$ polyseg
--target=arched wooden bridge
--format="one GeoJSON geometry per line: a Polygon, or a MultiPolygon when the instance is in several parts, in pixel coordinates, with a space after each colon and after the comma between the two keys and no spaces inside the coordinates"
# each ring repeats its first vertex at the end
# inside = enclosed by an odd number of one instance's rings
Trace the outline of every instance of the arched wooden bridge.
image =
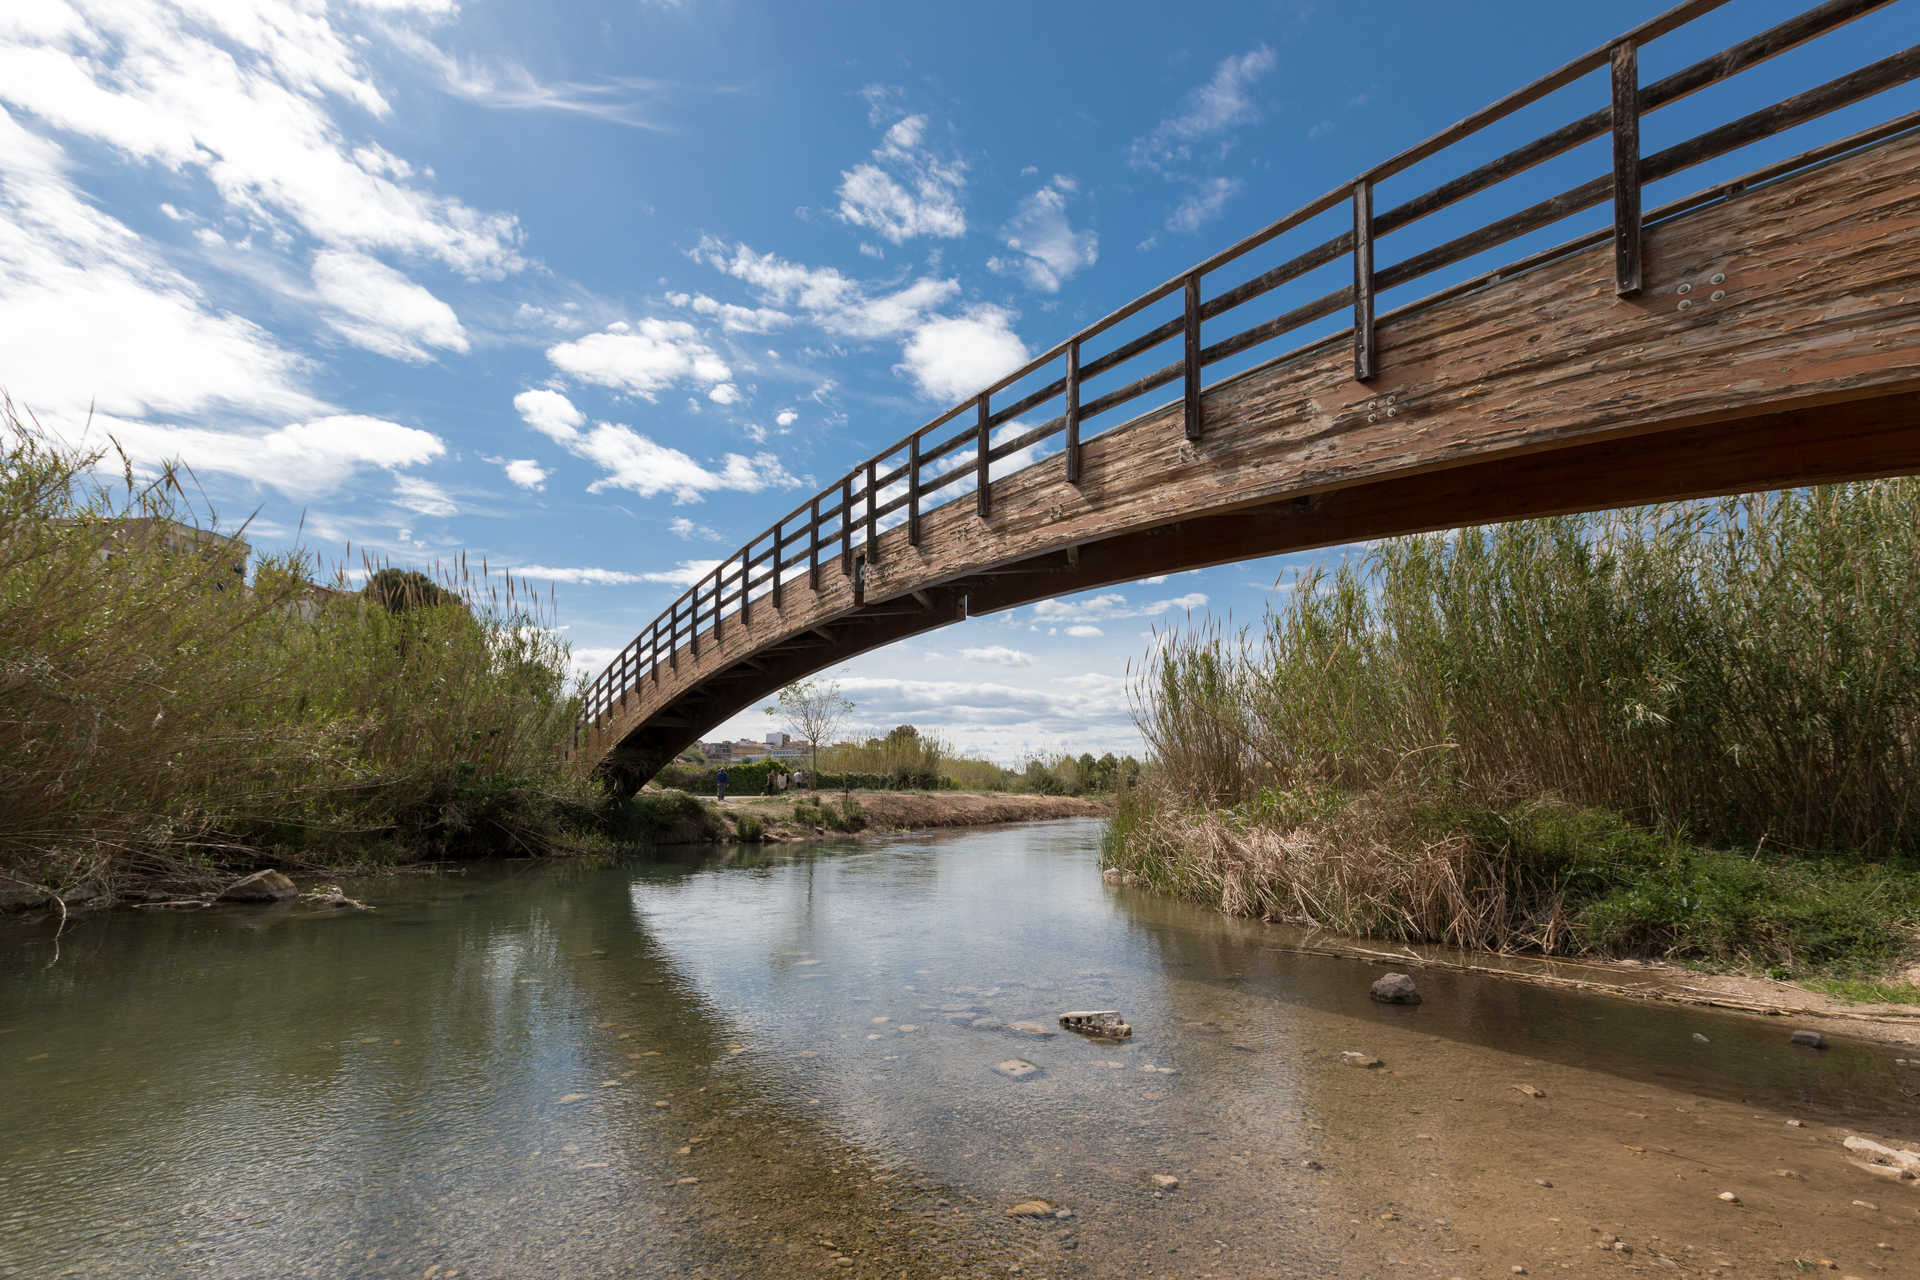
{"type": "Polygon", "coordinates": [[[1905,48],[1654,150],[1640,146],[1641,119],[1711,87],[1811,43],[1876,10],[1906,37],[1920,27],[1920,0],[1832,0],[1655,81],[1641,82],[1638,53],[1725,2],[1685,3],[1380,165],[1129,303],[860,465],[747,543],[645,629],[589,687],[573,754],[631,788],[712,727],[797,678],[880,645],[980,614],[1139,577],[1353,540],[1545,514],[1920,470],[1920,44],[1905,48]],[[1376,187],[1399,174],[1423,175],[1496,122],[1583,91],[1592,95],[1572,122],[1392,206],[1376,209],[1376,187]],[[1643,208],[1642,190],[1754,146],[1805,147],[1804,126],[1845,110],[1850,132],[1688,195],[1643,208]],[[1611,224],[1538,248],[1542,231],[1594,208],[1611,209],[1611,224]],[[1530,202],[1549,162],[1581,162],[1599,173],[1530,202]],[[1429,234],[1418,251],[1382,266],[1375,246],[1420,224],[1429,234]],[[1375,316],[1375,297],[1419,281],[1439,291],[1375,316]],[[1166,386],[1180,397],[1122,421],[1117,411],[1166,386]],[[1275,296],[1305,287],[1305,300],[1278,311],[1275,296]],[[1491,249],[1525,256],[1483,271],[1491,249]],[[1022,468],[1037,446],[1060,450],[1022,468]]]}

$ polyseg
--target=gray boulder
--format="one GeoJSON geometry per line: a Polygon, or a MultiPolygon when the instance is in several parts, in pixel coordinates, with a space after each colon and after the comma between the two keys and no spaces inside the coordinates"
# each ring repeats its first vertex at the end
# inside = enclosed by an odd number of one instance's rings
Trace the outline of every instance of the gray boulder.
{"type": "Polygon", "coordinates": [[[1370,989],[1371,998],[1382,1003],[1414,1005],[1421,1003],[1422,998],[1410,976],[1402,973],[1388,973],[1374,982],[1370,989]]]}

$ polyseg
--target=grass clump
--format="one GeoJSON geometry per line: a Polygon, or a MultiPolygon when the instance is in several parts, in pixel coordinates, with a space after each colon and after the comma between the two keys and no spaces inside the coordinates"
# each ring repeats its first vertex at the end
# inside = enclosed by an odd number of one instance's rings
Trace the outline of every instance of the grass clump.
{"type": "Polygon", "coordinates": [[[1169,636],[1134,682],[1136,717],[1157,761],[1153,777],[1122,804],[1109,840],[1109,861],[1155,887],[1237,911],[1311,921],[1356,933],[1508,949],[1673,957],[1771,972],[1865,973],[1910,949],[1920,907],[1920,481],[1894,480],[1503,525],[1385,542],[1329,574],[1313,574],[1258,626],[1231,635],[1212,625],[1169,636]]]}
{"type": "Polygon", "coordinates": [[[456,568],[433,580],[371,566],[368,592],[314,586],[315,562],[302,551],[253,558],[191,498],[190,478],[172,468],[145,479],[123,462],[118,480],[101,480],[101,457],[60,450],[7,406],[0,422],[0,877],[53,896],[106,896],[137,882],[203,883],[268,860],[305,865],[540,851],[560,832],[568,813],[594,801],[563,759],[574,716],[564,646],[517,584],[456,568]]]}
{"type": "Polygon", "coordinates": [[[867,818],[859,801],[846,797],[838,807],[831,798],[806,797],[796,801],[793,813],[794,820],[800,824],[840,832],[855,832],[867,826],[867,818]]]}

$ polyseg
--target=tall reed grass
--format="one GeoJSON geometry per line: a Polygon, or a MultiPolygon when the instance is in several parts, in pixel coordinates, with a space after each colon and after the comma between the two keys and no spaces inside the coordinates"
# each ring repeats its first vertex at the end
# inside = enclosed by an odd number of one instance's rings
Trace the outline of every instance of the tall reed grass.
{"type": "Polygon", "coordinates": [[[396,612],[356,594],[315,601],[313,558],[300,551],[259,558],[244,584],[226,553],[199,554],[141,533],[140,520],[220,528],[180,470],[143,478],[121,459],[118,478],[101,478],[101,457],[62,450],[8,407],[0,428],[0,876],[51,894],[107,894],[138,880],[196,880],[263,855],[334,863],[345,857],[511,849],[543,838],[560,807],[581,802],[562,762],[572,718],[565,652],[539,605],[509,578],[471,573],[462,561],[440,576],[457,603],[396,612]]]}
{"type": "Polygon", "coordinates": [[[1488,860],[1516,844],[1510,828],[1538,823],[1541,804],[1605,811],[1688,842],[1776,855],[1913,859],[1920,842],[1920,480],[1897,479],[1516,523],[1385,542],[1331,572],[1311,574],[1257,626],[1230,633],[1213,623],[1165,635],[1134,677],[1135,716],[1159,766],[1151,792],[1117,828],[1116,856],[1142,874],[1233,907],[1473,944],[1579,945],[1581,932],[1543,901],[1510,907],[1521,881],[1488,860]],[[1351,893],[1336,886],[1368,861],[1399,868],[1351,893]]]}

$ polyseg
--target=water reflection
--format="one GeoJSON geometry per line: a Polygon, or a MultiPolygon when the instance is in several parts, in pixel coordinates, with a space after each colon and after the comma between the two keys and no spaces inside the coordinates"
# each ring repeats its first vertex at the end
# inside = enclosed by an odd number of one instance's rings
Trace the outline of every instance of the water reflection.
{"type": "MultiPolygon", "coordinates": [[[[1911,1137],[1915,1077],[1862,1045],[1799,1055],[1763,1020],[1639,1006],[1437,972],[1421,978],[1428,1002],[1414,1010],[1372,1005],[1364,965],[1289,951],[1287,933],[1103,885],[1095,870],[1098,824],[1081,821],[802,851],[726,850],[642,865],[513,866],[352,886],[378,913],[317,921],[271,911],[87,920],[48,970],[43,935],[15,928],[0,945],[0,1274],[387,1275],[784,1275],[825,1267],[892,1276],[1177,1274],[1294,1275],[1399,1263],[1454,1275],[1474,1251],[1566,1258],[1652,1184],[1639,1160],[1669,1148],[1720,1169],[1787,1161],[1766,1144],[1832,1140],[1817,1122],[1839,1120],[1911,1137]],[[1058,1033],[1055,1016],[1070,1007],[1120,1008],[1137,1034],[1117,1045],[1058,1033]],[[1580,1188],[1552,1213],[1532,1213],[1535,1178],[1580,1188]],[[1037,1195],[1072,1216],[1014,1221],[1005,1206],[1037,1195]],[[1379,1071],[1339,1065],[1348,1047],[1386,1059],[1379,1071]],[[1016,1056],[1040,1071],[1016,1081],[993,1068],[1016,1056]],[[1783,1130],[1785,1108],[1815,1127],[1783,1130]]],[[[1776,1247],[1699,1234],[1694,1250],[1776,1247]]]]}

